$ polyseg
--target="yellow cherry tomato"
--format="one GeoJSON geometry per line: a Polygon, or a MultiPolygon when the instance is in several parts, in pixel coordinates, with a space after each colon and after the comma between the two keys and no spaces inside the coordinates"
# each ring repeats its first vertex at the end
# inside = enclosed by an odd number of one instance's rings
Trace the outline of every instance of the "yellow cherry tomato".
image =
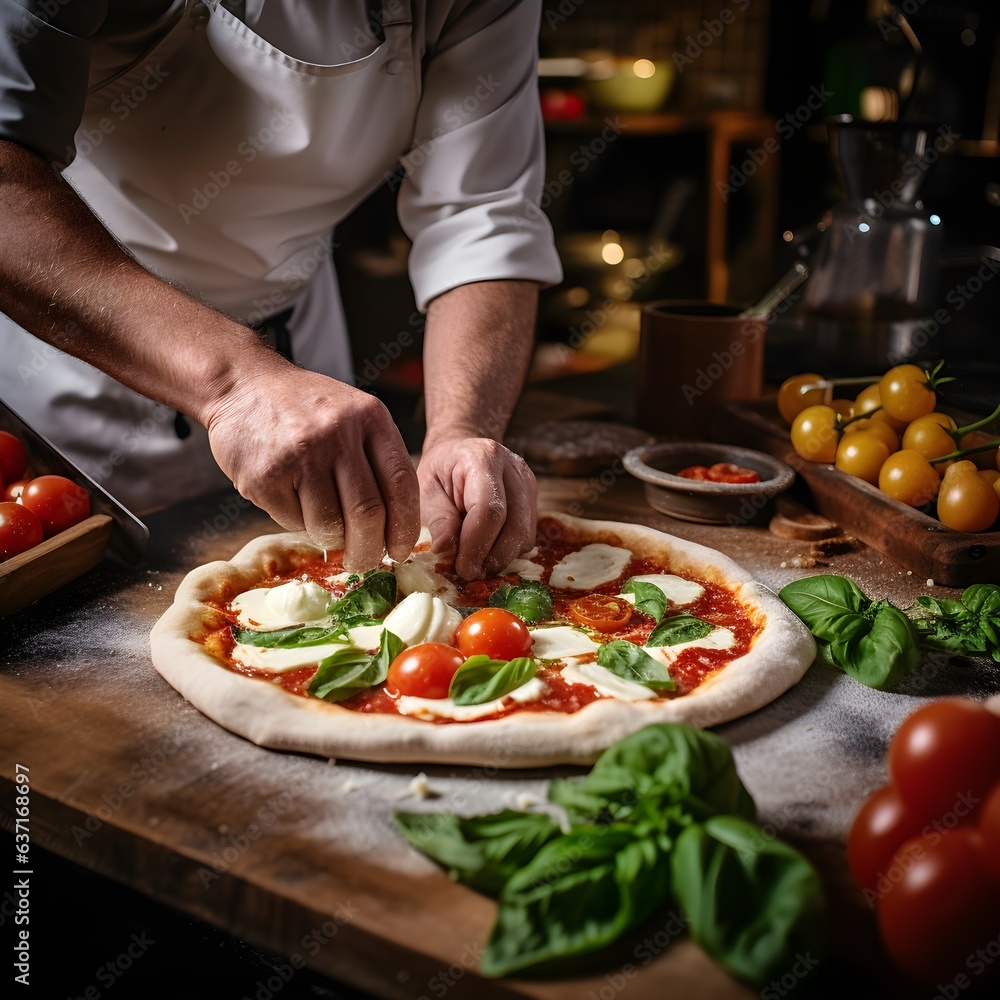
{"type": "Polygon", "coordinates": [[[906,427],[906,421],[897,420],[889,415],[882,407],[881,397],[878,382],[865,388],[857,397],[855,401],[854,415],[871,414],[871,418],[887,423],[899,436],[906,427]]]}
{"type": "Polygon", "coordinates": [[[934,410],[937,400],[935,392],[930,388],[926,374],[917,365],[905,364],[894,367],[884,374],[879,383],[879,392],[883,407],[887,414],[895,419],[909,422],[934,410]]]}
{"type": "Polygon", "coordinates": [[[874,433],[863,431],[844,435],[838,446],[836,456],[836,467],[848,474],[874,485],[878,484],[879,472],[890,454],[890,450],[883,440],[874,433]]]}
{"type": "Polygon", "coordinates": [[[1000,513],[1000,497],[990,484],[980,476],[974,463],[960,460],[949,469],[942,480],[937,502],[938,517],[942,524],[955,530],[970,532],[984,531],[991,527],[1000,513]]]}
{"type": "Polygon", "coordinates": [[[889,456],[879,473],[878,487],[888,495],[912,507],[919,507],[929,502],[935,495],[940,485],[940,477],[924,456],[913,450],[902,450],[889,456]]]}
{"type": "MultiPolygon", "coordinates": [[[[989,443],[997,440],[998,434],[980,429],[963,435],[957,447],[964,449],[975,447],[989,443]]],[[[971,454],[969,458],[980,469],[991,469],[996,466],[998,455],[996,448],[971,454]]]]}
{"type": "Polygon", "coordinates": [[[839,421],[844,422],[850,420],[854,414],[854,404],[853,400],[843,399],[833,399],[828,405],[832,407],[835,411],[839,421]]]}
{"type": "Polygon", "coordinates": [[[817,373],[806,373],[791,377],[783,382],[778,391],[777,398],[777,404],[780,414],[787,424],[791,424],[797,415],[809,406],[823,403],[825,397],[826,389],[815,389],[802,392],[805,385],[822,380],[823,376],[817,373]]]}
{"type": "Polygon", "coordinates": [[[981,469],[978,474],[988,483],[992,486],[1000,479],[1000,471],[989,469],[983,470],[981,469]]]}
{"type": "Polygon", "coordinates": [[[864,418],[850,423],[844,429],[844,436],[862,432],[869,432],[874,434],[885,443],[890,453],[899,449],[899,436],[886,421],[877,421],[872,418],[864,418]]]}
{"type": "Polygon", "coordinates": [[[807,408],[797,415],[793,421],[790,435],[793,447],[798,454],[809,461],[831,463],[835,462],[840,434],[836,427],[837,421],[836,413],[832,407],[824,405],[814,405],[807,408]]]}
{"type": "Polygon", "coordinates": [[[955,441],[948,432],[956,428],[955,420],[943,413],[934,412],[917,418],[908,425],[902,436],[902,448],[915,450],[928,459],[935,459],[956,450],[955,441]]]}

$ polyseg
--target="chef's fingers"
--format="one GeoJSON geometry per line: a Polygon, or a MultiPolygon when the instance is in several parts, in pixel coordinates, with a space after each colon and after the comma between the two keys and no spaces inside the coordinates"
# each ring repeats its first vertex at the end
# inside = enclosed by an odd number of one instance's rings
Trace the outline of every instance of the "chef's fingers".
{"type": "Polygon", "coordinates": [[[404,560],[412,551],[420,532],[420,494],[416,472],[399,434],[393,428],[394,434],[369,438],[366,447],[366,452],[387,511],[384,528],[386,548],[390,557],[398,561],[404,560]]]}
{"type": "Polygon", "coordinates": [[[303,526],[313,541],[327,549],[342,549],[345,543],[345,530],[344,519],[332,471],[327,468],[308,470],[302,477],[297,490],[297,498],[302,510],[303,526]]]}
{"type": "Polygon", "coordinates": [[[534,546],[536,538],[537,518],[537,487],[534,476],[523,459],[511,453],[503,472],[503,482],[506,505],[506,517],[502,528],[484,562],[484,570],[487,575],[493,575],[506,568],[516,557],[534,546]]]}
{"type": "Polygon", "coordinates": [[[339,455],[335,473],[335,479],[344,517],[344,566],[347,571],[360,572],[371,569],[381,563],[385,550],[386,504],[361,443],[346,455],[339,455]]]}
{"type": "Polygon", "coordinates": [[[460,505],[465,511],[455,563],[456,572],[464,579],[479,579],[485,574],[484,563],[503,531],[507,516],[507,501],[504,482],[504,470],[509,460],[516,457],[496,441],[483,442],[478,460],[465,475],[460,505]]]}
{"type": "Polygon", "coordinates": [[[442,559],[453,560],[458,548],[459,537],[462,525],[462,513],[458,510],[452,497],[453,485],[451,481],[453,471],[448,472],[449,478],[447,482],[443,479],[443,474],[435,470],[428,475],[428,463],[422,463],[417,475],[422,475],[420,497],[420,520],[430,531],[432,542],[432,551],[442,559]]]}

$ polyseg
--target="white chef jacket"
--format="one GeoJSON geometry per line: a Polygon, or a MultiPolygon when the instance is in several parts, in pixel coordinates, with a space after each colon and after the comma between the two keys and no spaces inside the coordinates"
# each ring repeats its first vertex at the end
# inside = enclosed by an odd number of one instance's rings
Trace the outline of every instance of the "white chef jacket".
{"type": "MultiPolygon", "coordinates": [[[[382,182],[397,186],[399,219],[413,242],[408,269],[420,309],[447,289],[469,282],[505,278],[556,282],[561,276],[548,225],[537,205],[543,179],[543,142],[536,90],[537,2],[504,0],[260,0],[223,4],[213,0],[146,0],[134,4],[74,1],[71,15],[55,0],[0,0],[8,31],[0,57],[0,137],[20,142],[66,168],[65,175],[110,229],[146,267],[248,325],[293,306],[290,326],[294,360],[301,365],[342,379],[350,377],[350,361],[335,280],[328,263],[331,228],[382,182]],[[75,101],[83,107],[75,134],[65,143],[75,101]]],[[[203,428],[180,438],[173,412],[8,324],[1,328],[0,396],[68,452],[87,472],[136,510],[178,500],[227,483],[210,456],[203,428]]]]}

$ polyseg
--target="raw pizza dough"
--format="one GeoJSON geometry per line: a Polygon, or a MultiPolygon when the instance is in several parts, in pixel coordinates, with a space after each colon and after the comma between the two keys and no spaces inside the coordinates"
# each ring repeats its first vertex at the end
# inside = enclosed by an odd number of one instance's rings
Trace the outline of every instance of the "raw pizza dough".
{"type": "Polygon", "coordinates": [[[679,722],[705,728],[759,710],[797,682],[815,659],[815,645],[808,631],[774,594],[753,581],[746,571],[720,552],[641,525],[580,519],[554,514],[569,539],[579,544],[600,542],[626,547],[639,556],[669,565],[669,572],[721,585],[734,594],[761,629],[747,654],[733,660],[685,696],[634,701],[603,697],[570,714],[553,711],[523,710],[499,719],[471,722],[431,722],[408,716],[353,711],[335,703],[293,694],[273,683],[234,672],[208,652],[198,639],[227,620],[217,608],[272,576],[321,557],[322,553],[302,532],[267,535],[251,541],[230,560],[210,563],[191,571],[180,584],[174,602],[151,631],[153,665],[189,702],[218,724],[262,746],[365,761],[464,764],[510,768],[592,763],[608,745],[653,722],[679,722]]]}

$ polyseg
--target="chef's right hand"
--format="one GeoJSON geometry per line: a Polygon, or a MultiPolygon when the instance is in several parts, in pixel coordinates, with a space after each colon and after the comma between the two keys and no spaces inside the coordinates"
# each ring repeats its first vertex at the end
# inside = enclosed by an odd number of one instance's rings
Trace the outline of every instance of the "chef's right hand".
{"type": "Polygon", "coordinates": [[[279,524],[290,531],[304,529],[316,543],[327,548],[345,548],[344,565],[350,571],[363,571],[378,565],[385,551],[397,561],[408,557],[419,534],[419,492],[415,471],[399,433],[384,405],[373,396],[328,377],[309,372],[276,358],[262,370],[246,375],[211,409],[205,421],[214,457],[242,495],[264,510],[279,524]]]}

